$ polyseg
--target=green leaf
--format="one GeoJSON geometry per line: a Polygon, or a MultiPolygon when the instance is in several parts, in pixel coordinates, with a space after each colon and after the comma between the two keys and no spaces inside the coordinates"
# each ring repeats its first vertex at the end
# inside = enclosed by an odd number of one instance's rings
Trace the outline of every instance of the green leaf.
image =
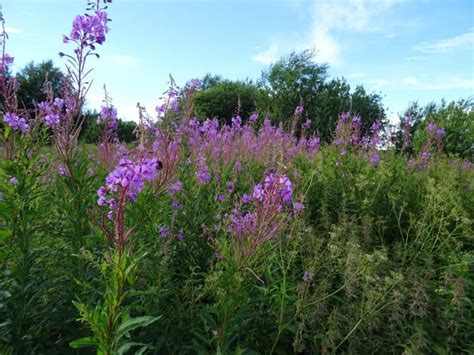
{"type": "Polygon", "coordinates": [[[75,349],[92,346],[97,346],[99,345],[97,341],[94,337],[89,337],[91,336],[87,337],[86,337],[78,339],[71,341],[69,345],[73,348],[75,349]]]}
{"type": "Polygon", "coordinates": [[[141,354],[146,350],[149,348],[146,344],[134,342],[126,342],[117,349],[117,353],[120,355],[122,354],[126,354],[132,347],[137,346],[142,346],[141,348],[136,351],[135,350],[135,354],[141,354]]]}
{"type": "Polygon", "coordinates": [[[161,316],[157,317],[148,316],[144,316],[142,317],[130,318],[119,326],[117,330],[119,337],[121,337],[131,331],[141,327],[145,327],[156,321],[161,318],[161,316]]]}

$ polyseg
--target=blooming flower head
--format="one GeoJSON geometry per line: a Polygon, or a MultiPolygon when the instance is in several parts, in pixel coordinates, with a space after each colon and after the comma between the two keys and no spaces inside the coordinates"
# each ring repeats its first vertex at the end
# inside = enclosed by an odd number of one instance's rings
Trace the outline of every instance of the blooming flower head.
{"type": "Polygon", "coordinates": [[[303,106],[302,105],[298,105],[295,109],[294,115],[298,117],[301,116],[304,110],[303,106]]]}
{"type": "Polygon", "coordinates": [[[73,22],[71,32],[69,36],[63,36],[63,42],[68,43],[70,39],[78,42],[82,45],[87,46],[93,50],[94,50],[96,44],[102,45],[105,41],[108,30],[108,19],[106,11],[97,10],[94,15],[80,15],[76,16],[73,22]]]}
{"type": "Polygon", "coordinates": [[[99,206],[104,206],[108,204],[111,210],[113,210],[115,206],[115,202],[110,202],[114,199],[108,199],[106,194],[117,194],[127,200],[132,202],[137,199],[137,195],[144,187],[144,182],[154,180],[157,176],[157,171],[160,167],[159,162],[156,158],[141,158],[136,161],[132,161],[129,157],[125,156],[120,161],[118,165],[106,178],[106,184],[97,191],[98,198],[97,202],[99,206]]]}
{"type": "Polygon", "coordinates": [[[114,132],[117,128],[117,110],[112,106],[102,106],[100,114],[97,119],[97,123],[101,123],[101,122],[105,123],[108,129],[114,132]]]}
{"type": "Polygon", "coordinates": [[[302,129],[308,129],[311,125],[312,121],[309,119],[307,119],[302,125],[302,129]]]}
{"type": "Polygon", "coordinates": [[[169,186],[168,192],[170,196],[174,196],[175,194],[181,191],[182,191],[183,187],[183,183],[181,181],[177,181],[173,183],[169,186]]]}
{"type": "Polygon", "coordinates": [[[440,128],[436,131],[436,135],[439,137],[444,137],[446,134],[445,130],[442,126],[442,128],[440,128]]]}
{"type": "Polygon", "coordinates": [[[252,124],[253,123],[257,121],[259,116],[257,116],[259,115],[255,113],[251,115],[250,115],[249,120],[252,124]]]}
{"type": "Polygon", "coordinates": [[[374,152],[372,153],[371,153],[370,157],[370,161],[372,165],[377,166],[379,164],[380,160],[380,159],[379,155],[375,152],[374,152]]]}
{"type": "Polygon", "coordinates": [[[427,128],[427,132],[432,133],[434,133],[436,130],[436,124],[432,121],[431,120],[427,128]]]}
{"type": "Polygon", "coordinates": [[[253,193],[253,200],[261,201],[264,205],[276,203],[281,206],[283,204],[290,205],[293,197],[293,191],[292,184],[288,177],[275,173],[270,173],[265,176],[263,183],[258,184],[254,186],[253,193]]]}
{"type": "Polygon", "coordinates": [[[24,134],[28,132],[30,128],[28,124],[26,122],[24,118],[18,116],[14,113],[10,113],[8,112],[4,114],[4,122],[10,126],[13,131],[17,131],[19,130],[24,134]]]}
{"type": "Polygon", "coordinates": [[[12,177],[9,179],[9,183],[12,185],[16,185],[18,184],[18,180],[14,177],[12,177]]]}

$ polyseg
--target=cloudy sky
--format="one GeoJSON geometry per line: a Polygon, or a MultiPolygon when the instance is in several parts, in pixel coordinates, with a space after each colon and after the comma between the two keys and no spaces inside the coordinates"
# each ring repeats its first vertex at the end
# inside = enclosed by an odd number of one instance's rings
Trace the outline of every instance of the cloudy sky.
{"type": "MultiPolygon", "coordinates": [[[[144,103],[151,112],[167,87],[168,75],[172,74],[179,86],[192,78],[201,77],[207,73],[219,74],[230,79],[257,79],[263,69],[285,54],[309,48],[317,50],[316,61],[329,63],[331,76],[345,78],[353,86],[361,83],[370,91],[380,92],[392,118],[406,108],[409,102],[417,101],[423,104],[444,98],[452,100],[474,96],[474,0],[415,0],[411,1],[389,0],[347,0],[341,1],[301,0],[114,0],[109,9],[111,31],[105,44],[98,49],[101,58],[94,61],[94,83],[88,99],[90,107],[100,107],[105,83],[121,118],[137,120],[136,102],[144,103]]],[[[7,44],[7,52],[15,57],[15,71],[29,62],[53,59],[59,67],[65,66],[56,53],[73,49],[62,43],[62,34],[69,34],[74,15],[84,12],[86,0],[3,0],[3,11],[10,39],[7,44]]]]}

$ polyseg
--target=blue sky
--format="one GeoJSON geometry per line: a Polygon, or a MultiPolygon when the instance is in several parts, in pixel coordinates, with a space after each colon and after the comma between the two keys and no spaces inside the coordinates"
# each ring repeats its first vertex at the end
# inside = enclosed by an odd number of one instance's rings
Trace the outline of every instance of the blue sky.
{"type": "MultiPolygon", "coordinates": [[[[228,79],[258,79],[262,70],[282,56],[291,52],[311,48],[317,50],[316,61],[329,63],[332,77],[345,77],[352,87],[360,83],[369,91],[380,92],[392,118],[405,109],[409,102],[417,101],[423,104],[443,98],[450,100],[474,96],[474,0],[421,0],[407,1],[385,0],[371,1],[275,0],[113,0],[108,12],[112,20],[107,41],[98,50],[102,58],[94,61],[94,83],[88,98],[88,106],[99,108],[103,95],[103,87],[105,83],[121,118],[137,120],[136,102],[143,103],[151,113],[165,90],[170,73],[181,86],[189,79],[202,77],[206,73],[219,74],[228,79]]],[[[56,53],[73,49],[62,43],[62,34],[69,34],[73,17],[84,12],[86,0],[3,0],[3,10],[10,39],[7,44],[7,52],[15,57],[15,71],[29,62],[53,59],[59,67],[65,66],[56,53]]]]}

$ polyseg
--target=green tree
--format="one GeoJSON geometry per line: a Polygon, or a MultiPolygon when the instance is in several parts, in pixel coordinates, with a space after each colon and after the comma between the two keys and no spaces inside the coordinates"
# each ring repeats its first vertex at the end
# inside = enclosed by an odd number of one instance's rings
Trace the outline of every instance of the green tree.
{"type": "MultiPolygon", "coordinates": [[[[380,119],[384,122],[386,117],[381,96],[375,93],[369,93],[361,86],[357,86],[352,93],[348,83],[342,78],[328,79],[328,65],[313,62],[314,52],[308,50],[298,53],[294,52],[278,61],[263,72],[260,84],[266,91],[268,96],[268,104],[267,109],[270,113],[273,121],[284,121],[288,127],[296,106],[302,104],[304,108],[304,115],[312,119],[312,130],[318,132],[322,141],[330,142],[339,117],[343,112],[350,111],[361,116],[362,120],[362,134],[366,133],[376,119],[380,119]]],[[[261,106],[266,106],[264,101],[261,106]]]]}
{"type": "Polygon", "coordinates": [[[454,154],[474,161],[474,102],[472,98],[449,102],[448,104],[444,99],[439,104],[432,102],[422,106],[415,102],[410,104],[400,119],[400,125],[397,134],[396,147],[401,148],[403,141],[403,125],[407,116],[411,115],[413,122],[410,132],[412,137],[409,141],[406,149],[409,154],[413,153],[419,150],[423,144],[426,138],[426,129],[430,121],[434,122],[438,128],[444,128],[445,132],[445,136],[443,139],[443,148],[446,154],[454,154]]]}
{"type": "Polygon", "coordinates": [[[221,80],[220,77],[214,77],[212,84],[208,81],[204,80],[205,86],[199,90],[194,97],[195,109],[196,113],[202,118],[217,118],[225,120],[229,123],[233,116],[240,114],[243,119],[247,118],[258,109],[258,103],[263,98],[264,94],[258,86],[251,81],[239,81],[221,80]]]}
{"type": "Polygon", "coordinates": [[[52,59],[38,64],[32,62],[28,64],[16,74],[16,78],[19,84],[18,97],[18,102],[20,106],[29,109],[34,109],[36,103],[46,100],[47,96],[45,92],[45,83],[49,82],[53,91],[54,95],[59,96],[64,75],[60,69],[54,66],[52,59]]]}

